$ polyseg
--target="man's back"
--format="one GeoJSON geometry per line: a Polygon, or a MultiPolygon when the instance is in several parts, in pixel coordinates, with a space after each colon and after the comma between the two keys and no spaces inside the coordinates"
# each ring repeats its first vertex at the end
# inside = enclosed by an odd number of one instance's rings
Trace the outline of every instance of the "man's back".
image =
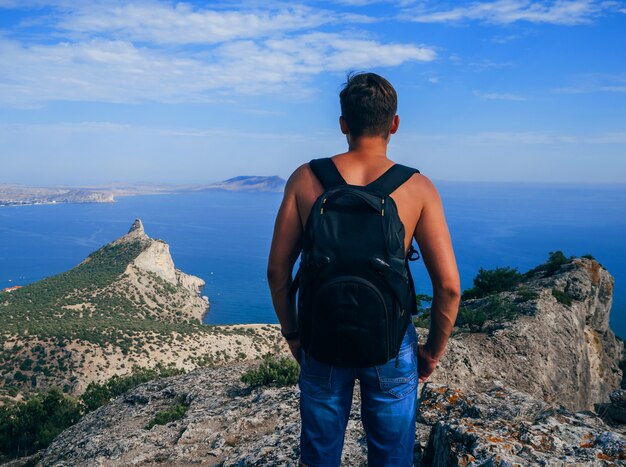
{"type": "MultiPolygon", "coordinates": [[[[276,218],[267,274],[273,302],[282,332],[295,359],[300,363],[301,457],[303,464],[318,465],[339,465],[344,435],[352,400],[352,391],[355,378],[361,381],[362,402],[361,415],[368,441],[368,460],[371,465],[411,465],[415,431],[417,383],[425,381],[434,370],[443,353],[457,315],[460,293],[460,283],[450,237],[439,194],[429,179],[420,173],[415,173],[391,194],[404,228],[405,256],[414,237],[433,284],[430,332],[426,344],[418,344],[415,326],[409,325],[395,357],[381,365],[355,368],[337,366],[317,360],[301,347],[298,314],[292,290],[292,270],[303,247],[303,237],[312,207],[325,189],[306,162],[296,169],[288,179],[280,208],[276,218]]],[[[390,83],[378,75],[369,73],[351,76],[340,94],[342,114],[339,120],[341,130],[348,142],[349,151],[333,156],[331,160],[346,184],[364,186],[377,179],[395,164],[387,156],[388,141],[399,127],[396,93],[390,83]]],[[[314,313],[302,313],[303,337],[312,322],[320,329],[326,329],[327,322],[314,313]]],[[[355,296],[348,300],[330,301],[326,311],[341,302],[349,306],[359,302],[366,308],[370,302],[361,302],[358,287],[344,287],[355,296]]],[[[363,307],[354,315],[364,320],[363,307]]]]}

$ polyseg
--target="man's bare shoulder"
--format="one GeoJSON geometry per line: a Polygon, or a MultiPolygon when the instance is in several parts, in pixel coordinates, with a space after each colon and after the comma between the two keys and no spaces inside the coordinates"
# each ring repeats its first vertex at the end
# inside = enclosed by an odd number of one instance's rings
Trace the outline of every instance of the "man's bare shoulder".
{"type": "Polygon", "coordinates": [[[424,201],[431,200],[439,199],[439,194],[433,182],[428,177],[421,173],[414,173],[409,179],[406,184],[411,196],[417,196],[424,201]]]}
{"type": "Polygon", "coordinates": [[[303,190],[310,189],[312,184],[316,183],[317,180],[312,171],[308,162],[302,164],[294,170],[288,178],[285,190],[290,190],[296,192],[303,190]]]}

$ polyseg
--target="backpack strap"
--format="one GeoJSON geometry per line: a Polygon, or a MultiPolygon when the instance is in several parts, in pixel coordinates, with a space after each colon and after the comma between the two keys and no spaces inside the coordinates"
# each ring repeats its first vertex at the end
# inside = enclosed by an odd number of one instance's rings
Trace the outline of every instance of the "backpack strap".
{"type": "Polygon", "coordinates": [[[327,190],[335,186],[347,184],[338,170],[336,166],[330,157],[325,158],[312,159],[309,164],[313,172],[323,186],[325,190],[327,190]]]}
{"type": "Polygon", "coordinates": [[[380,177],[367,185],[368,188],[382,193],[387,196],[389,195],[410,178],[415,173],[421,173],[418,169],[396,163],[396,164],[391,167],[380,177]]]}

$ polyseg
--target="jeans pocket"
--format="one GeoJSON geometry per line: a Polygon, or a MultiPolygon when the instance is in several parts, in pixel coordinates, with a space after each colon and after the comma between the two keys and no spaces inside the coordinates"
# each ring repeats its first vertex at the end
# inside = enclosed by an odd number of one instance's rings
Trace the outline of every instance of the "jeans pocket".
{"type": "Polygon", "coordinates": [[[394,357],[384,364],[376,367],[380,390],[398,398],[402,398],[417,388],[417,361],[415,353],[415,343],[403,344],[398,355],[397,368],[396,365],[396,358],[394,357]]]}
{"type": "Polygon", "coordinates": [[[332,365],[327,364],[314,359],[303,351],[301,355],[299,383],[300,390],[312,395],[325,393],[329,393],[331,389],[332,365]]]}

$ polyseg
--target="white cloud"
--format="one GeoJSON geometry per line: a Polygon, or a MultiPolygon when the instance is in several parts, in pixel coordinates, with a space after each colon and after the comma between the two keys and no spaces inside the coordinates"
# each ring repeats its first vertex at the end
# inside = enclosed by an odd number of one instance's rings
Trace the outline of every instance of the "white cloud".
{"type": "MultiPolygon", "coordinates": [[[[66,16],[57,24],[58,28],[77,34],[101,35],[112,36],[121,39],[159,44],[210,44],[239,39],[262,37],[277,33],[311,29],[330,23],[335,23],[346,18],[328,11],[301,6],[269,10],[242,11],[214,9],[201,9],[185,3],[170,4],[153,2],[147,3],[132,3],[121,5],[85,3],[66,16]]],[[[360,17],[352,15],[349,19],[357,22],[360,17]]]]}
{"type": "Polygon", "coordinates": [[[519,95],[510,93],[501,93],[485,92],[474,90],[473,93],[476,96],[482,99],[491,100],[501,100],[520,101],[524,101],[529,99],[524,96],[519,95]]]}
{"type": "Polygon", "coordinates": [[[497,0],[490,2],[474,2],[466,6],[459,6],[448,9],[420,7],[407,13],[412,21],[429,23],[446,22],[455,22],[467,20],[474,20],[500,24],[507,24],[519,21],[525,21],[535,23],[546,23],[566,25],[573,25],[591,22],[592,18],[604,11],[615,10],[616,2],[585,0],[532,1],[526,0],[497,0]]]}
{"type": "MultiPolygon", "coordinates": [[[[124,103],[151,101],[172,103],[222,101],[232,93],[254,94],[289,93],[305,96],[314,90],[307,88],[313,76],[321,73],[397,66],[410,61],[432,61],[437,56],[433,48],[410,43],[384,43],[359,32],[319,32],[320,27],[370,21],[368,17],[285,3],[263,3],[259,6],[224,6],[199,7],[191,4],[141,0],[132,3],[113,0],[94,2],[74,2],[67,0],[56,0],[46,14],[34,15],[38,25],[46,34],[20,34],[31,26],[23,24],[0,36],[0,105],[31,107],[50,101],[82,101],[124,103]]],[[[44,0],[25,0],[22,7],[40,9],[44,0]]],[[[16,7],[16,2],[0,0],[0,7],[16,7]]]]}
{"type": "Polygon", "coordinates": [[[293,89],[306,92],[304,84],[317,74],[324,72],[342,72],[352,69],[396,66],[409,61],[430,61],[436,58],[435,52],[427,47],[409,44],[383,43],[336,33],[311,33],[298,36],[269,39],[262,41],[243,40],[233,41],[196,53],[173,53],[169,51],[138,46],[126,41],[95,39],[83,42],[25,46],[16,42],[0,39],[0,104],[19,106],[32,106],[48,101],[63,100],[123,103],[148,101],[167,102],[206,102],[223,99],[225,94],[234,93],[266,94],[293,89]]]}

